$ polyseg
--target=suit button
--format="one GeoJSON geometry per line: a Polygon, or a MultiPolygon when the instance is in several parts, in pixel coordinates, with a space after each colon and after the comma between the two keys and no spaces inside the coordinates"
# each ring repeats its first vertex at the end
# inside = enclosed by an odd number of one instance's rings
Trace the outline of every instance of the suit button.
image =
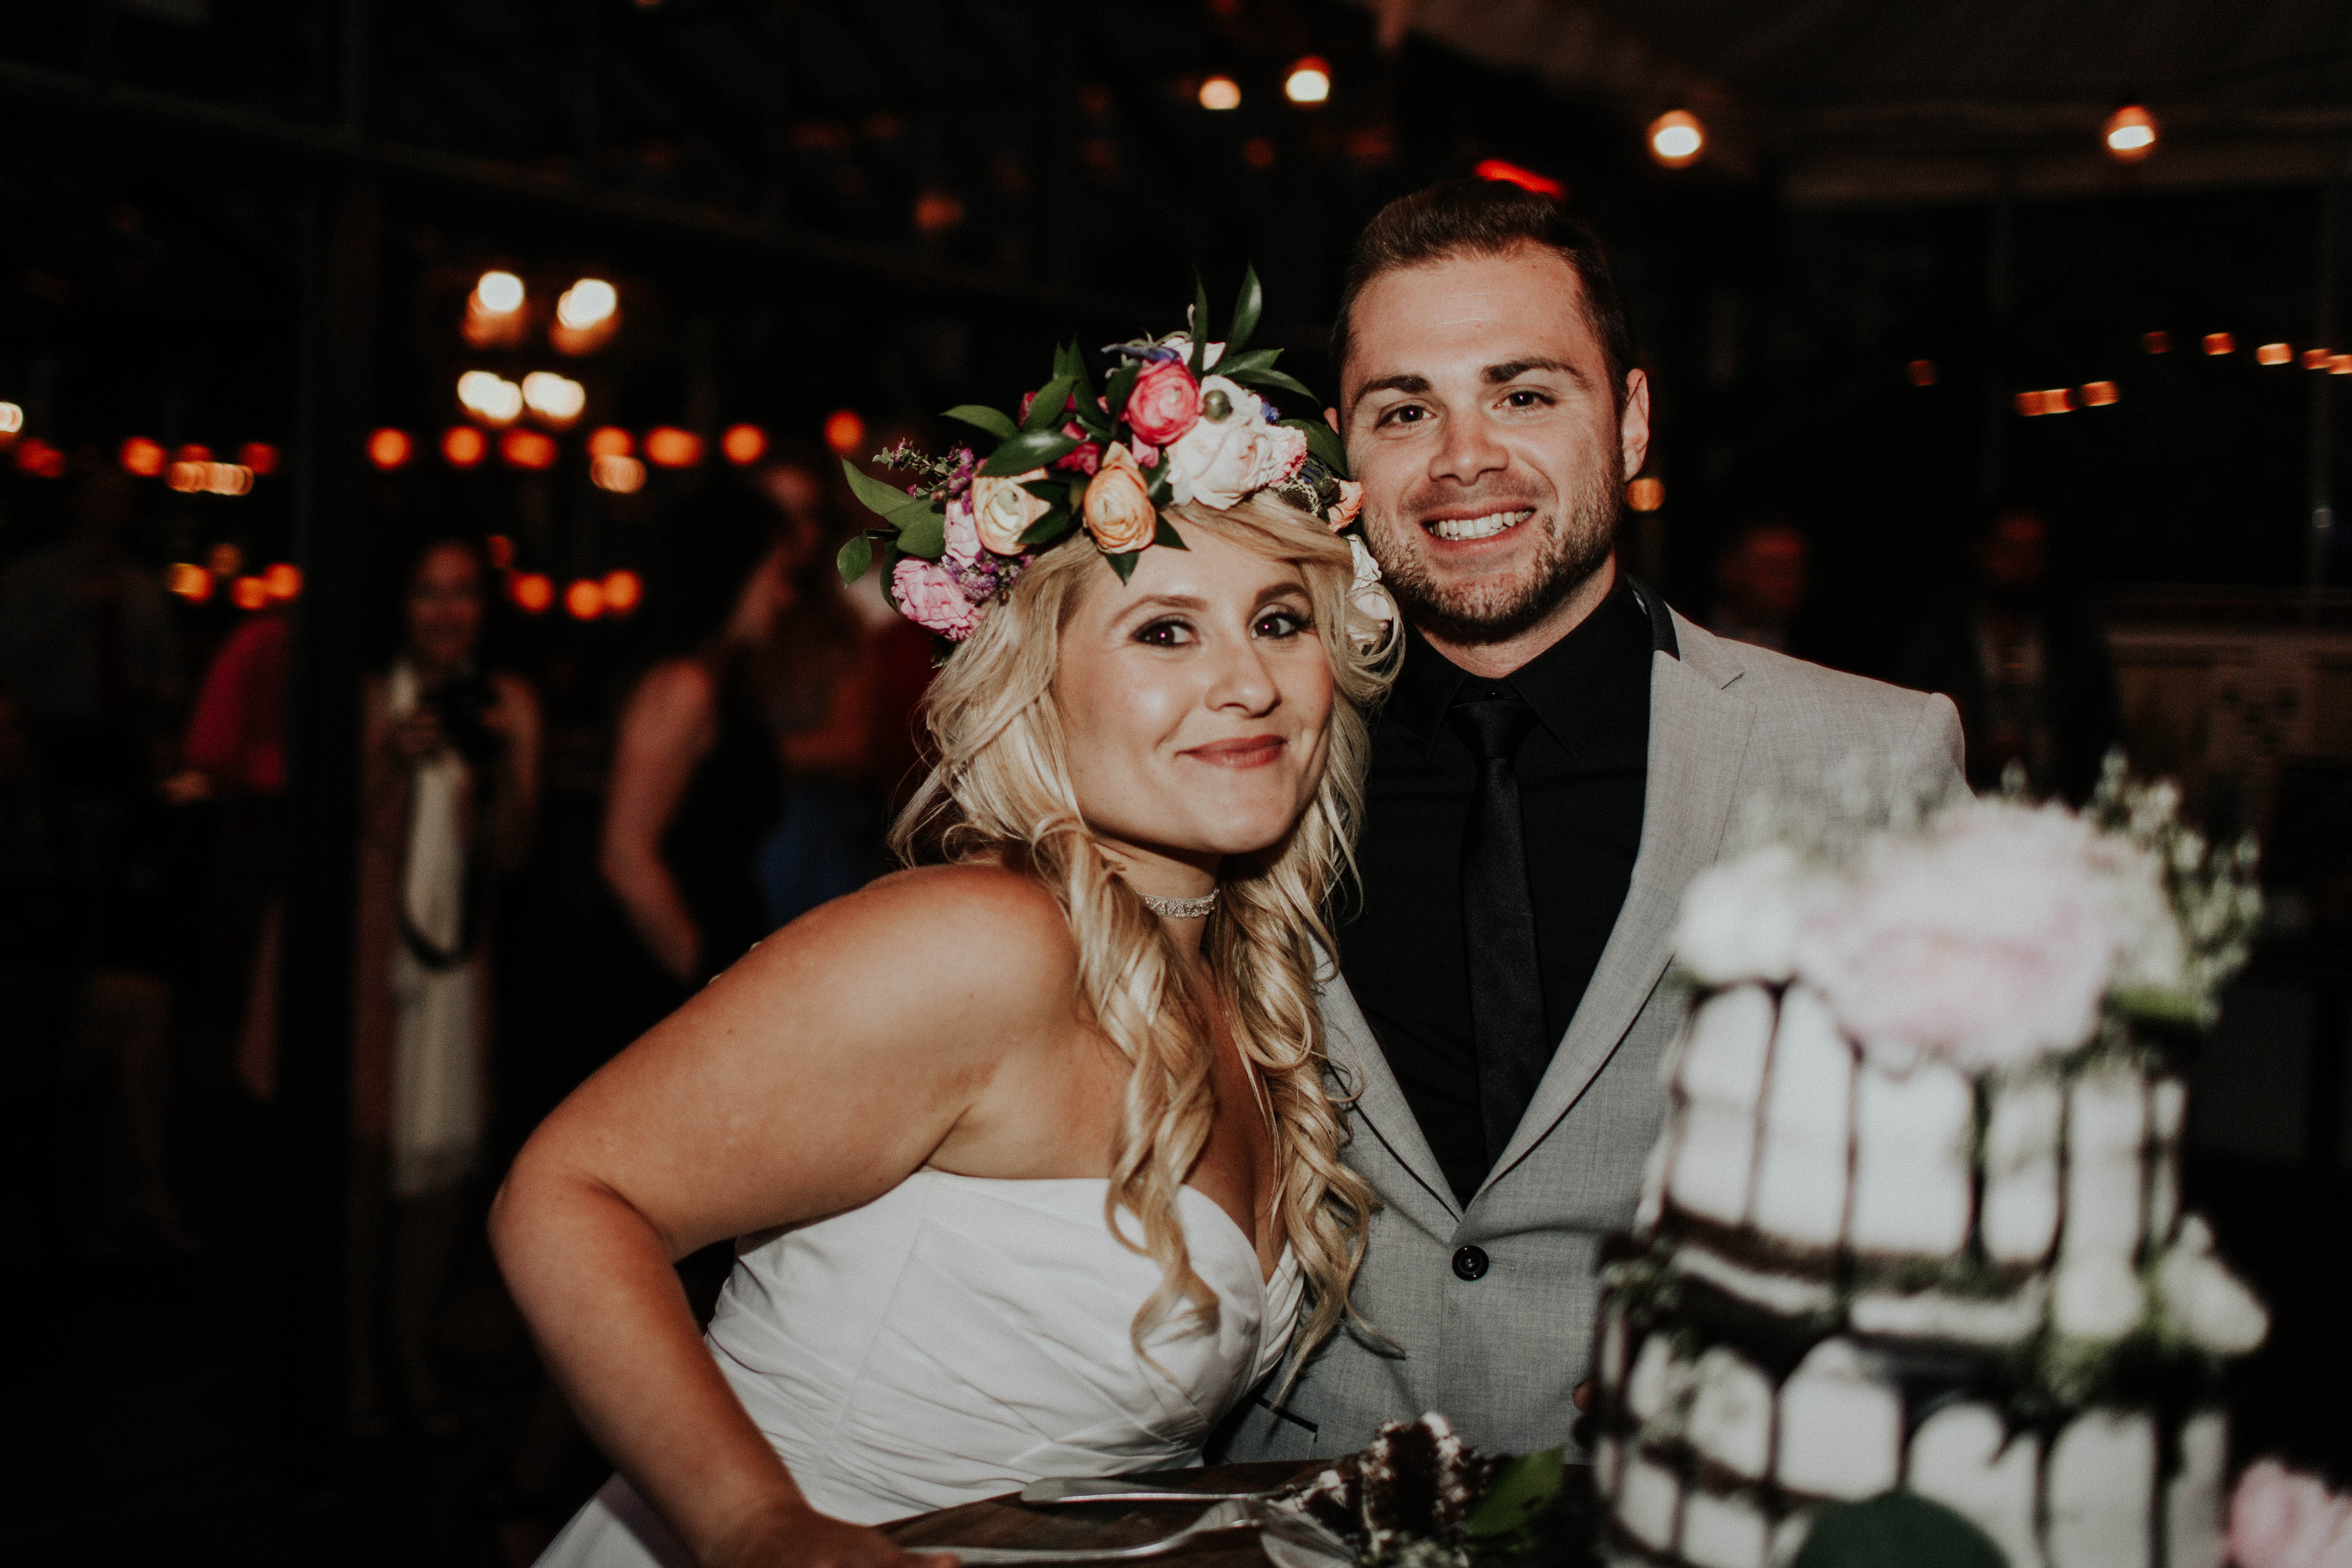
{"type": "Polygon", "coordinates": [[[1490,1266],[1488,1256],[1478,1246],[1463,1246],[1452,1257],[1452,1268],[1458,1278],[1466,1281],[1475,1281],[1486,1274],[1490,1266]]]}

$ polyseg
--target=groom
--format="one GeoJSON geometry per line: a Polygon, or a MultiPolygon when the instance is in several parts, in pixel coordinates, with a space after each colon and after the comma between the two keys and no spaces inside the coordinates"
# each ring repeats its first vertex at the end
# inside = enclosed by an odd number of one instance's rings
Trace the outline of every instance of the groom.
{"type": "Polygon", "coordinates": [[[1358,1096],[1348,1157],[1381,1196],[1353,1302],[1372,1331],[1335,1334],[1278,1400],[1279,1379],[1244,1412],[1227,1449],[1231,1459],[1307,1458],[1359,1449],[1381,1422],[1439,1409],[1477,1447],[1518,1453],[1568,1442],[1591,1352],[1603,1238],[1628,1226],[1662,1109],[1659,1066],[1679,1023],[1679,997],[1660,986],[1682,891],[1717,856],[1733,813],[1747,799],[1812,789],[1854,752],[1882,758],[1902,785],[1958,784],[1961,735],[1949,701],[1845,676],[1706,633],[1619,569],[1615,539],[1624,482],[1646,456],[1650,398],[1605,257],[1591,235],[1553,201],[1508,185],[1467,180],[1428,188],[1384,208],[1356,243],[1333,336],[1342,400],[1328,415],[1364,487],[1367,537],[1410,624],[1402,673],[1375,732],[1358,906],[1340,910],[1340,976],[1325,994],[1329,1054],[1358,1096]]]}

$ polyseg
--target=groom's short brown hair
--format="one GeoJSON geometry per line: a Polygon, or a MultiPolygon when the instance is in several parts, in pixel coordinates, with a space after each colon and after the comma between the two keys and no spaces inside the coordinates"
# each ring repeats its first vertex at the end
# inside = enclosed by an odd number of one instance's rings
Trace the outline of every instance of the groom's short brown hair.
{"type": "Polygon", "coordinates": [[[1624,305],[1600,238],[1559,201],[1509,184],[1462,177],[1434,184],[1393,201],[1381,210],[1356,240],[1347,269],[1331,337],[1331,360],[1335,374],[1344,377],[1352,335],[1352,312],[1358,297],[1373,280],[1388,272],[1462,256],[1494,257],[1525,245],[1538,246],[1560,257],[1580,277],[1584,314],[1603,352],[1616,405],[1622,412],[1633,353],[1624,305]]]}

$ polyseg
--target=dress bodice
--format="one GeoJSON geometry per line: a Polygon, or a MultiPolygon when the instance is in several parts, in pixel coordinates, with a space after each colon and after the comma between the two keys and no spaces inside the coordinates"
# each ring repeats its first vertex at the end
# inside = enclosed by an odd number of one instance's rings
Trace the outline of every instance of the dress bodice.
{"type": "MultiPolygon", "coordinates": [[[[1160,1266],[1108,1228],[1102,1178],[1008,1181],[925,1170],[868,1204],[820,1221],[745,1237],[706,1338],[719,1367],[814,1507],[856,1522],[877,1522],[1005,1492],[1045,1476],[1116,1474],[1191,1464],[1214,1423],[1283,1357],[1303,1298],[1302,1277],[1291,1252],[1266,1280],[1251,1240],[1213,1199],[1187,1186],[1178,1205],[1193,1268],[1219,1299],[1218,1321],[1207,1328],[1181,1309],[1148,1335],[1141,1356],[1129,1337],[1135,1314],[1160,1282],[1160,1266]]],[[[670,1560],[676,1545],[618,1477],[551,1545],[540,1568],[605,1568],[670,1560]]]]}

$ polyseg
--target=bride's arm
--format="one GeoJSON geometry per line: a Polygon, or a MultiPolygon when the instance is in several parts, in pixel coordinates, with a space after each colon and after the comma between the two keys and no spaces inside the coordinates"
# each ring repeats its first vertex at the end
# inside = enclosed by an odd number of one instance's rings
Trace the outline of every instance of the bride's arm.
{"type": "Polygon", "coordinates": [[[1059,911],[1035,889],[999,871],[961,869],[906,873],[823,909],[777,933],[588,1081],[551,1115],[520,1153],[491,1211],[492,1241],[509,1285],[553,1376],[598,1444],[701,1562],[889,1563],[902,1558],[881,1536],[815,1515],[718,1371],[701,1341],[672,1264],[699,1247],[749,1232],[843,1211],[887,1193],[942,1148],[970,1141],[974,1110],[1006,1057],[1070,1026],[1071,961],[1059,911]]]}

